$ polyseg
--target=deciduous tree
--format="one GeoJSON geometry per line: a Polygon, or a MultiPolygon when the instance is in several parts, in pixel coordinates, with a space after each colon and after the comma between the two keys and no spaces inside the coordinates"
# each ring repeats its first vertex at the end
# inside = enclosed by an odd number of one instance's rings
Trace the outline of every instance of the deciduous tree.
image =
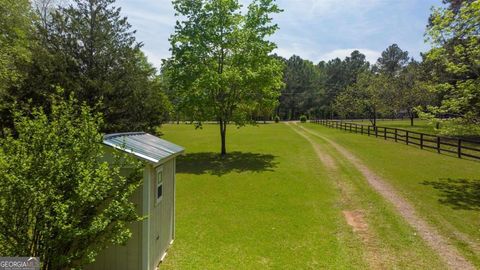
{"type": "Polygon", "coordinates": [[[376,74],[370,71],[366,71],[358,75],[356,83],[350,86],[337,97],[335,107],[338,113],[343,116],[353,115],[354,116],[364,116],[371,120],[372,125],[376,126],[378,114],[387,110],[386,98],[389,93],[389,82],[388,77],[380,74],[376,74]]]}
{"type": "Polygon", "coordinates": [[[0,214],[0,254],[12,256],[40,256],[43,270],[79,268],[94,259],[97,253],[108,245],[124,243],[130,236],[129,223],[139,220],[134,204],[130,200],[130,196],[138,186],[141,179],[137,163],[125,158],[120,158],[110,164],[103,160],[102,134],[98,133],[103,121],[101,115],[93,112],[89,107],[80,104],[72,98],[65,101],[55,98],[49,108],[50,114],[46,115],[42,108],[25,111],[21,110],[15,111],[15,123],[16,137],[10,135],[0,141],[0,214]],[[119,169],[129,165],[133,173],[123,174],[119,169]]]}
{"type": "Polygon", "coordinates": [[[33,22],[33,14],[29,0],[0,0],[0,91],[0,130],[3,130],[7,118],[6,111],[9,106],[10,100],[8,93],[8,89],[18,85],[22,82],[26,75],[22,68],[26,64],[31,60],[30,42],[31,42],[33,22]]]}
{"type": "Polygon", "coordinates": [[[480,0],[473,1],[459,1],[454,8],[446,7],[434,9],[430,19],[430,24],[427,30],[428,37],[434,48],[426,54],[426,60],[435,65],[432,75],[436,84],[434,88],[443,98],[441,105],[430,108],[433,114],[447,114],[454,117],[463,131],[468,126],[472,132],[480,132],[479,126],[480,122],[480,8],[480,0]]]}
{"type": "Polygon", "coordinates": [[[430,91],[429,82],[422,79],[422,68],[420,63],[413,61],[406,67],[402,71],[398,76],[398,77],[391,81],[394,89],[394,93],[389,104],[398,110],[404,110],[410,119],[411,126],[414,126],[414,120],[418,110],[424,110],[433,103],[434,97],[430,91]]]}
{"type": "Polygon", "coordinates": [[[221,142],[221,154],[226,155],[226,139],[227,125],[232,122],[238,125],[247,124],[261,99],[277,99],[282,85],[282,63],[270,55],[277,45],[267,39],[279,28],[272,21],[271,15],[281,11],[273,0],[254,0],[247,8],[244,15],[238,0],[218,0],[194,1],[174,0],[173,4],[177,14],[180,18],[176,25],[174,34],[170,37],[172,56],[165,64],[167,76],[171,81],[170,85],[175,87],[175,94],[182,98],[180,107],[198,123],[207,120],[217,120],[220,128],[221,142]]]}

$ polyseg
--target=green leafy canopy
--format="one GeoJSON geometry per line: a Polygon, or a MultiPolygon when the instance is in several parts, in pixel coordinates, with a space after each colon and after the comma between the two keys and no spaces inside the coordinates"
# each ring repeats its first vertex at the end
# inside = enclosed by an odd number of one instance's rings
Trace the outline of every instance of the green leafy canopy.
{"type": "Polygon", "coordinates": [[[435,8],[430,18],[430,24],[427,30],[427,37],[434,47],[426,56],[426,60],[434,66],[433,79],[435,85],[434,90],[443,97],[441,106],[431,106],[431,111],[434,115],[447,114],[454,117],[461,126],[469,125],[474,133],[480,134],[478,127],[480,121],[480,0],[473,1],[460,1],[453,7],[435,8]]]}
{"type": "Polygon", "coordinates": [[[275,106],[276,102],[268,102],[277,100],[282,86],[282,63],[270,55],[277,45],[267,39],[279,28],[272,21],[271,14],[282,12],[273,0],[255,0],[248,6],[245,14],[242,13],[242,7],[237,0],[209,0],[205,1],[195,0],[174,0],[173,4],[177,14],[182,20],[177,22],[174,34],[170,37],[172,57],[164,62],[164,69],[176,94],[180,97],[179,108],[192,118],[190,119],[199,123],[209,120],[218,120],[221,126],[222,138],[226,131],[226,125],[231,122],[241,126],[248,123],[252,114],[261,106],[275,106]]]}
{"type": "Polygon", "coordinates": [[[0,254],[7,254],[11,256],[39,256],[43,264],[42,269],[63,269],[81,266],[93,260],[98,252],[110,244],[124,243],[130,236],[128,224],[139,219],[130,197],[139,184],[141,178],[138,173],[140,164],[127,158],[119,157],[110,162],[105,161],[102,143],[103,136],[98,131],[103,121],[100,114],[92,113],[91,109],[72,98],[65,100],[53,98],[48,117],[42,109],[36,108],[30,113],[18,110],[14,113],[16,136],[10,135],[0,140],[0,211],[0,254]],[[130,167],[130,173],[121,172],[121,168],[130,167]]]}

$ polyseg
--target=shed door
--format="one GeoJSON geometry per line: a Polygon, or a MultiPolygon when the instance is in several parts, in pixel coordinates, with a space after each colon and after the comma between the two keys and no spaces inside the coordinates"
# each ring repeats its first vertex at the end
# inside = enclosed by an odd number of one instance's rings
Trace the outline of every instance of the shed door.
{"type": "Polygon", "coordinates": [[[155,258],[155,262],[158,262],[167,249],[172,240],[173,220],[173,198],[174,194],[173,187],[173,162],[169,162],[155,169],[155,176],[153,180],[153,188],[154,192],[153,201],[153,208],[151,230],[153,234],[152,237],[152,258],[155,258]]]}

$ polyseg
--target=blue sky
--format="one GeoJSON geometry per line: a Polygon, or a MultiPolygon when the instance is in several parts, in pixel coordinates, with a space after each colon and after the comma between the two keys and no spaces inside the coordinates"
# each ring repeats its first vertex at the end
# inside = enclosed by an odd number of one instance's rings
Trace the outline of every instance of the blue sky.
{"type": "MultiPolygon", "coordinates": [[[[375,62],[383,49],[395,42],[403,49],[409,51],[410,55],[418,59],[420,52],[428,51],[429,45],[424,43],[424,33],[431,7],[441,5],[441,0],[276,0],[284,12],[275,16],[275,22],[279,25],[280,29],[272,38],[278,45],[277,53],[287,58],[294,54],[317,63],[321,60],[328,60],[338,57],[343,58],[356,49],[365,54],[370,62],[375,62]]],[[[137,30],[137,40],[144,43],[143,49],[152,64],[159,67],[162,59],[170,57],[168,39],[172,32],[176,21],[173,8],[170,0],[117,0],[116,5],[121,7],[123,15],[127,16],[133,28],[137,30]]],[[[246,5],[250,0],[240,0],[246,5]]]]}

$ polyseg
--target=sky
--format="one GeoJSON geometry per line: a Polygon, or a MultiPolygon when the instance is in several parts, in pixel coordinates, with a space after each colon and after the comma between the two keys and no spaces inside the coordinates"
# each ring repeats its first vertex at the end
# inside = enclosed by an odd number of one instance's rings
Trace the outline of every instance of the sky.
{"type": "MultiPolygon", "coordinates": [[[[317,63],[322,60],[327,61],[338,57],[342,59],[347,56],[354,50],[358,50],[364,54],[369,62],[375,63],[383,50],[393,43],[398,44],[403,50],[407,50],[412,57],[420,59],[420,52],[428,51],[429,47],[425,40],[424,34],[431,7],[441,5],[441,0],[277,0],[278,5],[285,11],[274,16],[274,22],[278,24],[280,28],[271,38],[278,46],[276,53],[286,58],[290,57],[294,54],[317,63]]],[[[137,30],[136,38],[144,44],[143,50],[151,63],[157,67],[161,66],[161,60],[170,56],[168,39],[173,32],[176,20],[171,0],[117,0],[116,5],[122,8],[122,14],[127,17],[133,29],[137,30]]],[[[244,5],[248,4],[251,0],[240,0],[244,5]]]]}

